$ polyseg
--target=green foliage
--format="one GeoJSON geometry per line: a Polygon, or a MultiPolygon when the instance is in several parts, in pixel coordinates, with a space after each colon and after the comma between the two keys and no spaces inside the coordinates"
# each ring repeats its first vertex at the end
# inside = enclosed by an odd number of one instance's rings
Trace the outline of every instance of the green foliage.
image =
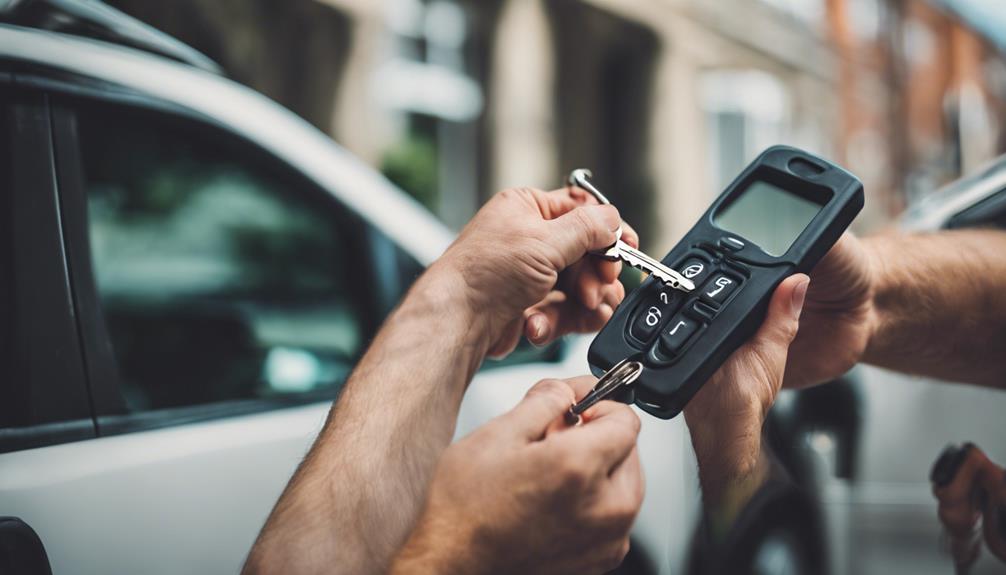
{"type": "Polygon", "coordinates": [[[432,211],[435,210],[438,193],[438,178],[437,174],[438,162],[436,146],[429,139],[413,135],[398,143],[386,153],[380,169],[384,175],[432,211]]]}

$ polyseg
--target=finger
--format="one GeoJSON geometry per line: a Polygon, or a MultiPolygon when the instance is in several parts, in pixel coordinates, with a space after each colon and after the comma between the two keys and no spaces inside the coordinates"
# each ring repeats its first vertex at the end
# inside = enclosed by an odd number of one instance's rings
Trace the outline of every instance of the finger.
{"type": "MultiPolygon", "coordinates": [[[[610,287],[618,282],[618,274],[622,264],[618,262],[611,262],[603,259],[588,256],[575,263],[563,271],[557,284],[558,288],[567,293],[573,295],[588,309],[596,309],[599,304],[605,301],[606,292],[610,287]]],[[[621,300],[620,299],[613,303],[617,305],[621,300]]]]}
{"type": "Polygon", "coordinates": [[[628,224],[623,221],[622,224],[622,235],[621,237],[622,241],[637,249],[639,246],[639,237],[637,232],[628,224]]]}
{"type": "Polygon", "coordinates": [[[638,447],[634,447],[626,459],[612,469],[610,476],[612,486],[622,497],[615,502],[631,507],[640,505],[643,499],[645,490],[645,480],[642,470],[638,447]]]}
{"type": "Polygon", "coordinates": [[[602,303],[602,291],[605,284],[600,276],[596,267],[593,263],[586,260],[581,260],[578,264],[578,271],[574,274],[575,280],[575,292],[579,300],[587,310],[596,310],[598,306],[602,303]]]}
{"type": "MultiPolygon", "coordinates": [[[[562,380],[573,390],[576,402],[580,400],[590,392],[596,384],[597,378],[591,375],[584,375],[576,377],[562,380]]],[[[554,432],[557,432],[572,428],[565,420],[565,413],[563,418],[555,419],[546,429],[546,436],[554,432]]]]}
{"type": "Polygon", "coordinates": [[[487,351],[487,357],[495,359],[500,359],[504,358],[512,352],[519,343],[521,335],[524,330],[524,323],[523,318],[516,318],[508,323],[500,336],[487,351]]]}
{"type": "Polygon", "coordinates": [[[582,200],[575,198],[568,189],[560,189],[547,192],[531,188],[530,192],[532,197],[536,203],[543,219],[552,220],[561,216],[571,211],[580,206],[585,204],[582,200]]]}
{"type": "Polygon", "coordinates": [[[616,242],[615,233],[621,222],[617,209],[612,206],[590,205],[576,208],[553,220],[546,222],[550,229],[551,244],[558,250],[560,269],[564,269],[583,257],[589,251],[605,248],[616,242]]]}
{"type": "Polygon", "coordinates": [[[621,261],[610,261],[603,258],[596,257],[591,259],[591,264],[594,269],[594,272],[602,283],[607,284],[617,281],[622,269],[622,265],[621,261]]]}
{"type": "Polygon", "coordinates": [[[528,441],[536,441],[543,437],[550,424],[564,415],[575,401],[574,389],[561,380],[553,379],[547,379],[539,382],[530,389],[519,404],[499,418],[505,422],[505,427],[514,431],[520,437],[528,441]]]}
{"type": "MultiPolygon", "coordinates": [[[[564,192],[576,203],[583,205],[598,204],[597,200],[592,194],[581,188],[574,186],[569,186],[561,190],[557,190],[550,193],[559,193],[564,192]]],[[[629,225],[622,220],[622,234],[621,239],[633,247],[639,247],[639,237],[637,232],[629,225]]]]}
{"type": "Polygon", "coordinates": [[[597,383],[597,378],[592,375],[584,375],[571,378],[568,378],[563,381],[573,389],[576,400],[578,401],[589,393],[597,383]]]}
{"type": "Polygon", "coordinates": [[[614,308],[621,304],[625,297],[625,290],[624,286],[621,282],[617,281],[605,286],[602,293],[602,302],[605,303],[614,308]]]}
{"type": "Polygon", "coordinates": [[[974,527],[978,519],[979,514],[973,494],[980,481],[981,472],[987,459],[983,452],[976,447],[970,446],[963,462],[950,483],[942,487],[934,487],[933,492],[939,502],[938,509],[938,516],[950,534],[960,536],[968,535],[974,527]]]}
{"type": "Polygon", "coordinates": [[[578,450],[594,460],[597,466],[608,474],[619,464],[626,459],[635,447],[641,424],[638,416],[626,405],[607,400],[601,402],[584,412],[583,417],[583,424],[558,438],[574,444],[571,448],[578,450]]]}
{"type": "Polygon", "coordinates": [[[626,458],[612,469],[609,475],[609,484],[603,496],[602,506],[608,509],[612,517],[617,517],[623,522],[624,533],[628,534],[643,502],[645,491],[645,480],[640,461],[638,449],[634,447],[626,458]]]}
{"type": "Polygon", "coordinates": [[[796,335],[799,325],[799,318],[802,310],[810,280],[806,274],[795,274],[782,282],[773,293],[765,319],[752,341],[756,343],[766,343],[787,350],[796,335]]]}
{"type": "MultiPolygon", "coordinates": [[[[551,293],[541,302],[525,311],[525,335],[532,344],[540,346],[545,345],[564,335],[571,333],[592,333],[601,329],[610,319],[613,314],[613,306],[606,301],[615,297],[614,295],[605,295],[605,301],[595,310],[587,310],[576,300],[558,291],[551,293]]],[[[614,293],[618,294],[618,289],[614,287],[614,293]]],[[[621,293],[624,295],[624,287],[621,293]]]]}

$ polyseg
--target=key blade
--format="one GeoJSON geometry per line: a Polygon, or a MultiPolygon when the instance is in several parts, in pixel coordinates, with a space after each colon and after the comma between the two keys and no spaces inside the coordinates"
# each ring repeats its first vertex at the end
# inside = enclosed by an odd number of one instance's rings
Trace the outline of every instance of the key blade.
{"type": "Polygon", "coordinates": [[[656,277],[672,288],[687,292],[693,291],[695,287],[693,282],[676,271],[666,266],[642,252],[623,243],[618,246],[620,259],[629,265],[656,277]]]}

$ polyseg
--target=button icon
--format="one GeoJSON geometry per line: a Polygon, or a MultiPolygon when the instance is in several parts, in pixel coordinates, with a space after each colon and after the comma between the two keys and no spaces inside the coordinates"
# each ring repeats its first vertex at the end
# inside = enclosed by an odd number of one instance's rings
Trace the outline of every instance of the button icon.
{"type": "Polygon", "coordinates": [[[697,286],[701,284],[711,270],[709,264],[703,260],[696,257],[688,257],[678,268],[684,277],[694,282],[697,286]]]}
{"type": "Polygon", "coordinates": [[[726,287],[732,285],[734,281],[724,276],[716,279],[714,283],[714,289],[713,289],[705,294],[709,297],[714,297],[718,294],[722,292],[726,287]]]}
{"type": "Polygon", "coordinates": [[[686,267],[682,272],[685,277],[689,279],[692,279],[704,271],[704,264],[700,263],[695,263],[686,267]]]}
{"type": "Polygon", "coordinates": [[[718,273],[704,286],[701,293],[702,299],[715,305],[721,304],[737,289],[739,281],[735,278],[721,273],[718,273]]]}
{"type": "Polygon", "coordinates": [[[663,289],[652,296],[648,297],[638,306],[635,318],[629,328],[630,335],[637,340],[644,343],[650,341],[659,328],[664,318],[664,312],[671,313],[673,306],[681,302],[676,292],[663,289]]]}
{"type": "Polygon", "coordinates": [[[682,348],[695,333],[700,325],[695,321],[679,313],[673,317],[662,332],[660,340],[661,347],[667,352],[675,354],[681,350],[682,348]]]}

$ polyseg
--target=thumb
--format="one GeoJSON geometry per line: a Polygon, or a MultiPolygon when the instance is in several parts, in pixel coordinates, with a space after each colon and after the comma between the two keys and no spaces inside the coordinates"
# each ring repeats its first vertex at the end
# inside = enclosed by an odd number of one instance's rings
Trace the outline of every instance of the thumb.
{"type": "Polygon", "coordinates": [[[555,219],[548,221],[553,245],[558,249],[562,260],[559,264],[562,270],[582,258],[590,250],[602,249],[612,245],[618,239],[614,233],[621,225],[621,220],[616,208],[609,205],[589,205],[576,208],[555,219]]]}
{"type": "Polygon", "coordinates": [[[562,380],[548,379],[539,382],[532,387],[518,405],[499,418],[507,428],[528,441],[536,441],[544,437],[550,425],[567,412],[573,404],[575,399],[574,389],[562,380]]]}
{"type": "Polygon", "coordinates": [[[787,349],[797,333],[801,314],[810,280],[806,274],[796,274],[786,279],[778,286],[773,295],[764,321],[754,339],[787,349]]]}

